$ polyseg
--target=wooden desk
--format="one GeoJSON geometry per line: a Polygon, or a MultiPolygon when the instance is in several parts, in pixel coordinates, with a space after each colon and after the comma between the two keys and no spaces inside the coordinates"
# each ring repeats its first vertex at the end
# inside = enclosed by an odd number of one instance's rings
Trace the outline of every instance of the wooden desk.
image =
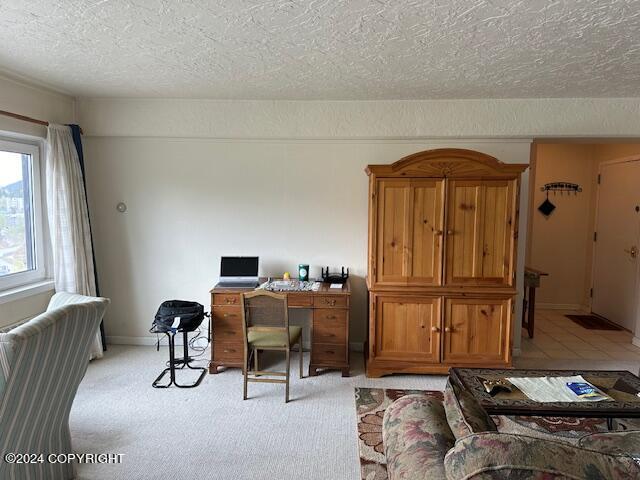
{"type": "MultiPolygon", "coordinates": [[[[322,284],[318,291],[293,292],[284,292],[288,298],[289,309],[312,309],[311,336],[311,359],[309,367],[309,376],[315,376],[318,369],[341,369],[343,377],[349,376],[349,312],[351,292],[349,280],[339,289],[329,289],[329,284],[322,284]]],[[[242,368],[243,358],[243,337],[240,295],[253,289],[214,287],[211,291],[211,325],[213,337],[209,370],[210,374],[217,374],[219,367],[233,367],[242,368]]],[[[260,279],[261,283],[266,279],[260,279]]]]}

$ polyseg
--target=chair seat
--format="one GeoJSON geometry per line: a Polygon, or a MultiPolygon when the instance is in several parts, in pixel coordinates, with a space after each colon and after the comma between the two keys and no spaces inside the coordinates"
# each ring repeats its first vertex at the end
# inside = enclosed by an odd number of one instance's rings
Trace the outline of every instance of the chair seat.
{"type": "MultiPolygon", "coordinates": [[[[255,348],[263,348],[286,347],[286,338],[284,332],[260,331],[253,331],[249,330],[247,334],[247,340],[250,347],[255,348]]],[[[292,345],[298,342],[302,332],[302,327],[298,326],[289,326],[289,343],[292,345]]]]}

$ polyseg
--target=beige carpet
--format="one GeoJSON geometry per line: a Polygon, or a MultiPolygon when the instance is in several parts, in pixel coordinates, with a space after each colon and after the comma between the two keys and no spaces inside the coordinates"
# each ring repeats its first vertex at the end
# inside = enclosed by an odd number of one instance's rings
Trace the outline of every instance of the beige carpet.
{"type": "MultiPolygon", "coordinates": [[[[74,448],[79,453],[123,453],[123,463],[119,465],[79,465],[78,477],[85,480],[192,479],[291,479],[356,480],[360,478],[356,419],[354,415],[354,386],[439,390],[444,388],[445,377],[423,376],[396,376],[368,380],[363,373],[362,354],[352,354],[353,376],[343,379],[338,371],[299,380],[296,367],[291,385],[291,403],[284,405],[284,386],[273,384],[249,384],[250,400],[242,401],[242,376],[237,368],[217,375],[207,375],[200,386],[194,389],[153,389],[150,384],[164,366],[168,353],[151,347],[111,346],[104,359],[91,363],[76,398],[71,415],[71,430],[74,448]]],[[[297,357],[294,352],[292,360],[296,365],[297,357]]]]}
{"type": "MultiPolygon", "coordinates": [[[[446,377],[409,375],[390,376],[379,379],[368,379],[364,376],[362,354],[352,354],[352,377],[343,379],[338,371],[299,380],[295,367],[291,388],[291,403],[285,406],[283,386],[272,384],[251,384],[249,390],[250,400],[242,401],[242,376],[237,368],[217,375],[207,375],[200,386],[194,389],[152,389],[151,383],[162,369],[168,355],[164,349],[157,353],[153,347],[111,346],[104,359],[92,362],[78,392],[71,414],[71,431],[75,450],[79,453],[124,453],[122,465],[79,465],[79,478],[84,480],[189,479],[289,479],[356,480],[360,478],[357,425],[354,413],[354,387],[367,387],[396,389],[443,390],[446,377]]],[[[587,368],[638,369],[635,362],[576,361],[525,359],[516,361],[516,365],[529,368],[587,368]]]]}

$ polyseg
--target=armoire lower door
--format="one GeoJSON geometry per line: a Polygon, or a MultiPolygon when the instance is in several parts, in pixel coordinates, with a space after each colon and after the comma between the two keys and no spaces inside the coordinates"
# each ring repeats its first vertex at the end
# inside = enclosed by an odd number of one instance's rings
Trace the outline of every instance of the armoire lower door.
{"type": "Polygon", "coordinates": [[[445,305],[443,344],[443,362],[448,363],[493,364],[507,364],[511,362],[510,353],[511,298],[497,299],[445,298],[445,305]]]}
{"type": "Polygon", "coordinates": [[[440,355],[440,311],[441,301],[439,297],[432,298],[426,297],[414,297],[398,295],[374,294],[373,299],[373,306],[375,310],[375,359],[380,360],[413,361],[424,363],[439,363],[440,355]]]}

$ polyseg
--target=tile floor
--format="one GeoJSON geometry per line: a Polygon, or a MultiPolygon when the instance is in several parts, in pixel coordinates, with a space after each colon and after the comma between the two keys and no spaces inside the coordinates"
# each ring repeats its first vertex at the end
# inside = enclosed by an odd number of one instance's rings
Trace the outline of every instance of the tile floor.
{"type": "Polygon", "coordinates": [[[631,342],[633,335],[625,331],[586,330],[563,315],[573,313],[585,313],[581,312],[554,310],[537,310],[535,320],[535,330],[533,339],[529,339],[527,332],[523,330],[520,359],[561,359],[574,360],[578,359],[599,360],[635,361],[640,362],[640,348],[635,346],[631,342]]]}

